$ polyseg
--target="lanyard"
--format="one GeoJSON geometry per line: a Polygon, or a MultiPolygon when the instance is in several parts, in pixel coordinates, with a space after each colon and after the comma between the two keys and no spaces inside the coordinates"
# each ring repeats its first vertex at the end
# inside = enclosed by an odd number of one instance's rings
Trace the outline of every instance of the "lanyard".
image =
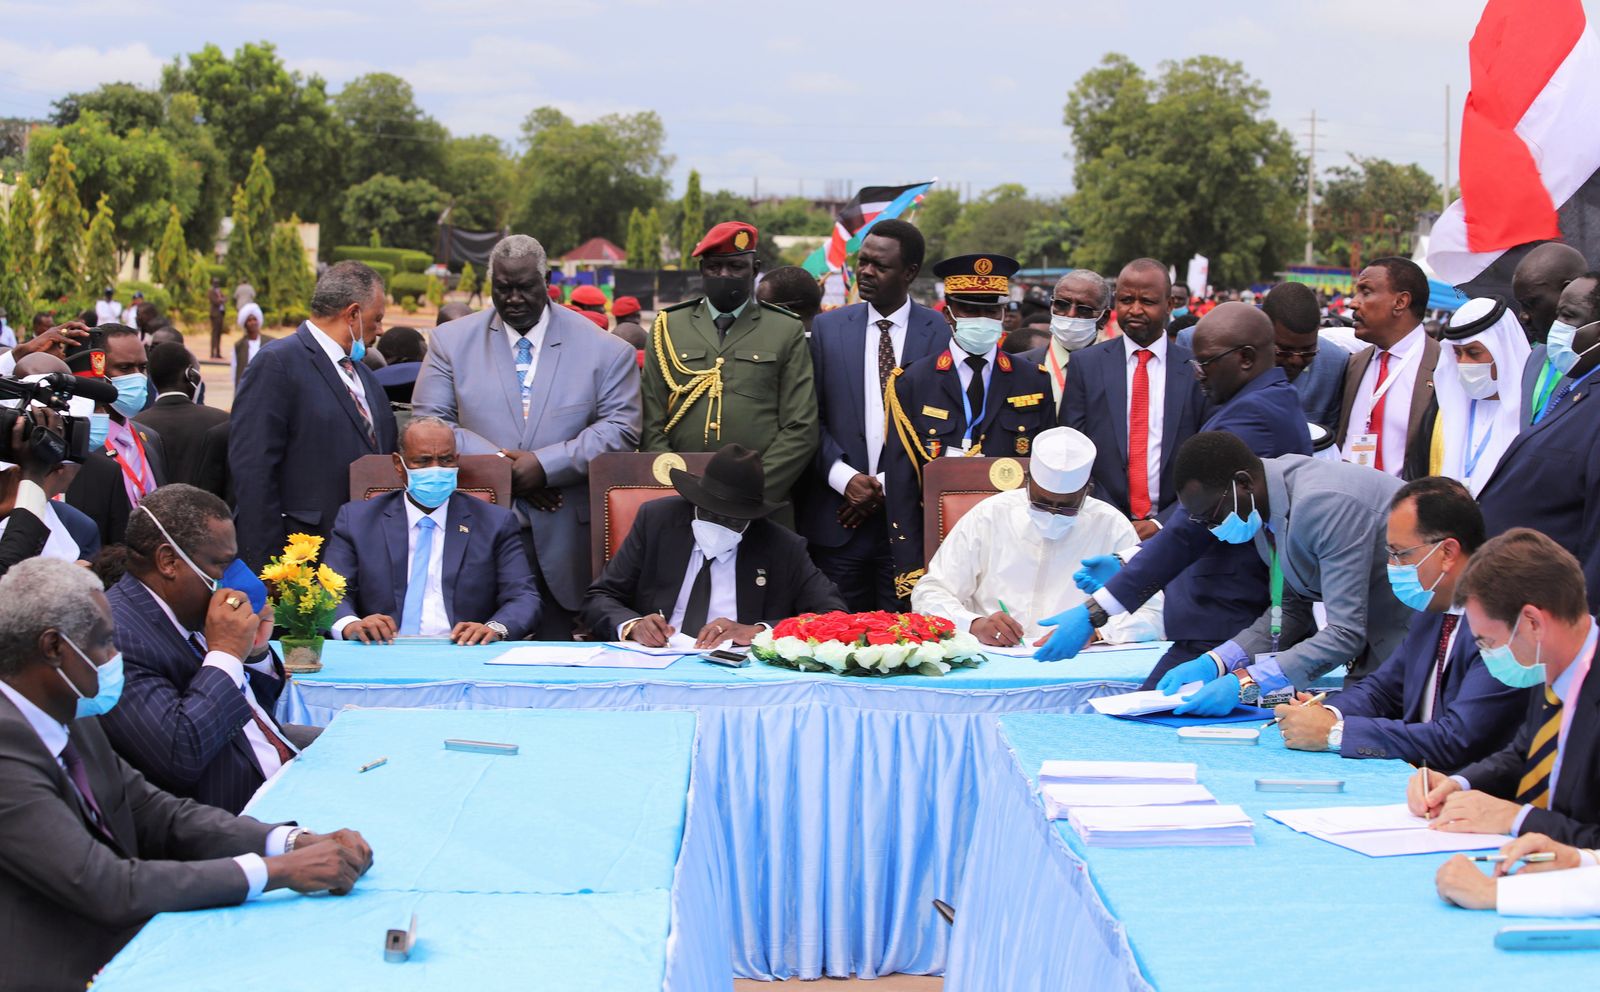
{"type": "Polygon", "coordinates": [[[1055,356],[1053,343],[1046,348],[1052,375],[1055,380],[1058,392],[1064,391],[1065,377],[1065,370],[1059,363],[1055,356]]]}
{"type": "Polygon", "coordinates": [[[1275,654],[1278,651],[1282,626],[1282,608],[1284,577],[1280,564],[1278,553],[1274,543],[1271,548],[1269,587],[1271,604],[1270,609],[1270,630],[1272,642],[1272,650],[1275,654]]]}
{"type": "MultiPolygon", "coordinates": [[[[977,421],[973,421],[969,398],[966,388],[960,389],[966,426],[963,441],[964,446],[970,451],[971,440],[974,429],[985,420],[989,402],[991,398],[992,388],[986,387],[984,391],[984,404],[977,421]]],[[[982,369],[973,369],[972,374],[979,377],[982,373],[982,369]]],[[[980,435],[980,444],[983,439],[980,435]]],[[[960,385],[958,375],[958,386],[960,385]]]]}
{"type": "Polygon", "coordinates": [[[139,454],[140,471],[136,474],[114,445],[107,441],[106,451],[117,463],[126,477],[140,493],[147,493],[154,488],[152,476],[150,488],[146,488],[144,474],[148,467],[148,459],[136,428],[129,427],[127,432],[139,454]]]}
{"type": "Polygon", "coordinates": [[[1367,429],[1366,433],[1370,433],[1372,428],[1372,411],[1395,383],[1409,361],[1411,355],[1409,354],[1390,367],[1386,378],[1372,391],[1367,418],[1367,429]]]}
{"type": "Polygon", "coordinates": [[[1547,357],[1540,372],[1535,391],[1535,398],[1531,406],[1534,423],[1540,417],[1551,396],[1556,383],[1561,377],[1547,357]]]}
{"type": "Polygon", "coordinates": [[[1532,424],[1538,424],[1553,411],[1553,402],[1557,396],[1563,397],[1579,386],[1597,371],[1600,371],[1600,365],[1592,369],[1582,377],[1571,382],[1561,390],[1556,390],[1534,414],[1532,424]]]}
{"type": "Polygon", "coordinates": [[[1490,419],[1488,428],[1482,440],[1473,449],[1473,436],[1475,432],[1475,419],[1476,411],[1479,401],[1473,400],[1469,404],[1468,448],[1471,452],[1467,456],[1464,471],[1465,477],[1470,478],[1473,474],[1493,434],[1494,428],[1494,419],[1490,419]]]}

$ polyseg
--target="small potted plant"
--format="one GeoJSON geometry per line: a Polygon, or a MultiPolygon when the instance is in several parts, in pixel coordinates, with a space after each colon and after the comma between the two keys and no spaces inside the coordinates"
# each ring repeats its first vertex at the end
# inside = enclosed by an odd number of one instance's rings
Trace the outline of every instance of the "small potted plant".
{"type": "Polygon", "coordinates": [[[321,537],[297,533],[290,535],[282,555],[274,558],[262,569],[260,576],[270,589],[277,622],[285,630],[280,640],[285,652],[284,664],[287,672],[299,674],[321,671],[322,632],[328,629],[344,596],[346,580],[327,565],[316,562],[323,541],[321,537]]]}

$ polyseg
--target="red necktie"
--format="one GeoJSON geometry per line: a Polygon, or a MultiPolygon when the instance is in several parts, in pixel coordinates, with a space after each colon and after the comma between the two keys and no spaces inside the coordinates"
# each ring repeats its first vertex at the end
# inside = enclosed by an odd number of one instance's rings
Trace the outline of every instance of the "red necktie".
{"type": "Polygon", "coordinates": [[[1442,619],[1441,632],[1436,651],[1435,674],[1433,697],[1433,703],[1429,716],[1429,722],[1439,717],[1443,685],[1443,671],[1447,657],[1450,638],[1459,620],[1459,614],[1447,614],[1442,619]]]}
{"type": "Polygon", "coordinates": [[[1144,519],[1149,515],[1151,508],[1148,473],[1149,398],[1149,378],[1147,366],[1153,354],[1149,349],[1138,349],[1135,353],[1138,364],[1134,371],[1129,416],[1129,450],[1128,467],[1130,510],[1133,519],[1144,519]]]}
{"type": "MultiPolygon", "coordinates": [[[[1370,433],[1374,433],[1376,442],[1374,467],[1380,471],[1384,471],[1383,446],[1383,421],[1388,389],[1384,390],[1373,403],[1369,416],[1368,425],[1370,433]]],[[[1375,392],[1383,387],[1388,375],[1389,351],[1379,351],[1379,367],[1375,392]]]]}
{"type": "Polygon", "coordinates": [[[252,706],[250,716],[264,735],[267,741],[277,752],[281,765],[286,765],[293,758],[293,753],[278,734],[262,717],[252,706]]]}

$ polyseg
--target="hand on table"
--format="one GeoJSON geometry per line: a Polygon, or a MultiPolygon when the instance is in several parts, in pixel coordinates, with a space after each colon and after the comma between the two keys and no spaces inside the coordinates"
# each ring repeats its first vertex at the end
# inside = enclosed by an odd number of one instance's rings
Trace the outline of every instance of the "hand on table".
{"type": "Polygon", "coordinates": [[[742,646],[749,644],[762,628],[757,625],[743,625],[725,617],[718,617],[707,623],[697,635],[694,646],[699,649],[713,648],[727,640],[731,640],[734,644],[742,646]]]}
{"type": "Polygon", "coordinates": [[[371,866],[371,853],[362,840],[359,846],[344,842],[297,843],[293,850],[281,855],[264,859],[268,872],[267,891],[287,887],[302,893],[328,891],[335,895],[346,895],[352,890],[357,879],[371,866]]]}
{"type": "Polygon", "coordinates": [[[1274,708],[1274,715],[1279,719],[1279,727],[1286,746],[1292,749],[1311,751],[1326,751],[1328,746],[1328,735],[1337,720],[1335,713],[1322,704],[1302,702],[1294,705],[1281,704],[1274,708]]]}
{"type": "Polygon", "coordinates": [[[1021,624],[1004,611],[998,611],[986,617],[981,617],[972,621],[968,630],[984,645],[1007,647],[1018,645],[1021,641],[1025,631],[1021,624]]]}
{"type": "Polygon", "coordinates": [[[1226,716],[1240,703],[1240,683],[1237,676],[1231,673],[1206,683],[1199,691],[1184,698],[1184,702],[1173,710],[1174,715],[1215,716],[1226,716]]]}
{"type": "Polygon", "coordinates": [[[1175,666],[1162,676],[1156,685],[1159,690],[1168,695],[1176,694],[1185,685],[1192,682],[1209,682],[1219,678],[1218,666],[1213,657],[1207,654],[1175,666]]]}
{"type": "Polygon", "coordinates": [[[669,639],[677,631],[659,614],[650,614],[641,618],[632,625],[624,639],[637,642],[647,647],[656,648],[665,647],[669,639]]]}
{"type": "Polygon", "coordinates": [[[1509,833],[1521,807],[1516,803],[1496,798],[1477,790],[1456,790],[1445,799],[1431,825],[1432,829],[1450,832],[1501,834],[1509,833]]]}
{"type": "Polygon", "coordinates": [[[1151,518],[1132,521],[1134,528],[1139,539],[1142,542],[1149,539],[1159,532],[1160,528],[1156,521],[1151,518]]]}
{"type": "Polygon", "coordinates": [[[1093,593],[1105,585],[1124,565],[1116,555],[1099,555],[1081,560],[1082,568],[1075,572],[1073,578],[1075,585],[1084,593],[1093,593]]]}
{"type": "Polygon", "coordinates": [[[260,617],[253,612],[244,593],[219,587],[212,595],[204,625],[205,640],[209,650],[221,651],[242,660],[252,656],[252,648],[259,630],[260,617]]]}
{"type": "Polygon", "coordinates": [[[1035,645],[1038,649],[1033,656],[1040,661],[1055,661],[1074,658],[1090,641],[1095,632],[1086,606],[1081,604],[1057,615],[1041,620],[1039,624],[1056,629],[1036,640],[1035,645]]]}
{"type": "Polygon", "coordinates": [[[1463,855],[1457,854],[1440,867],[1436,874],[1436,888],[1441,900],[1463,908],[1474,910],[1491,910],[1497,907],[1497,887],[1496,880],[1482,872],[1463,855]]]}
{"type": "Polygon", "coordinates": [[[449,635],[452,642],[459,645],[492,644],[501,637],[498,632],[482,623],[463,621],[456,624],[449,635]]]}
{"type": "Polygon", "coordinates": [[[387,644],[392,643],[397,633],[397,626],[393,618],[384,614],[373,614],[353,622],[344,627],[341,633],[344,640],[358,640],[364,644],[387,644]]]}
{"type": "Polygon", "coordinates": [[[1460,788],[1453,779],[1439,771],[1419,769],[1408,778],[1406,793],[1408,809],[1413,816],[1436,817],[1446,797],[1460,788]]]}
{"type": "Polygon", "coordinates": [[[1507,860],[1494,865],[1494,874],[1498,876],[1570,869],[1580,867],[1583,863],[1578,849],[1558,842],[1543,834],[1531,833],[1517,837],[1499,851],[1507,860]],[[1543,863],[1526,863],[1521,860],[1533,853],[1550,853],[1555,855],[1554,861],[1543,863]]]}

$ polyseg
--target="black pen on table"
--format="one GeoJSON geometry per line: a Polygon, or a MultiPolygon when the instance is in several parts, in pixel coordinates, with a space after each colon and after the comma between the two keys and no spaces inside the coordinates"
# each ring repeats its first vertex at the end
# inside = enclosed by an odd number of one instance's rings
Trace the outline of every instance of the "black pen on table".
{"type": "MultiPolygon", "coordinates": [[[[1308,706],[1322,703],[1327,698],[1327,692],[1325,691],[1317,694],[1303,703],[1295,703],[1292,705],[1303,706],[1308,706]]],[[[1264,725],[1263,729],[1274,726],[1279,723],[1281,718],[1275,717],[1264,725]]]]}

